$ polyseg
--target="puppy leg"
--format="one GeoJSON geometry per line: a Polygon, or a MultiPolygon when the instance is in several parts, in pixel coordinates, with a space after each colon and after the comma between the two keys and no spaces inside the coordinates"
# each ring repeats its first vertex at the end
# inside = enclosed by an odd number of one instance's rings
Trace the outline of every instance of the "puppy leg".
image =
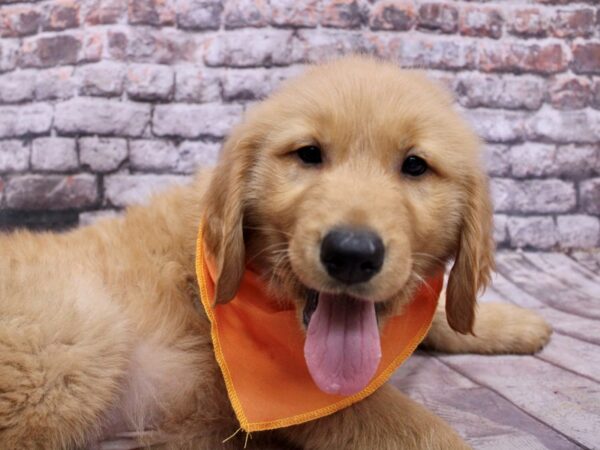
{"type": "Polygon", "coordinates": [[[437,449],[442,450],[469,449],[467,445],[447,424],[388,384],[383,386],[369,397],[341,411],[318,420],[279,430],[291,443],[306,450],[322,449],[326,450],[337,449],[368,450],[374,449],[387,450],[430,450],[437,449]]]}
{"type": "Polygon", "coordinates": [[[474,327],[474,335],[465,335],[457,333],[449,327],[444,310],[444,294],[443,292],[431,329],[422,345],[427,348],[450,353],[469,353],[492,354],[506,353],[517,354],[531,354],[540,350],[549,340],[552,330],[550,325],[540,316],[534,312],[511,304],[497,303],[480,303],[477,309],[474,327]]]}
{"type": "MultiPolygon", "coordinates": [[[[0,449],[56,449],[84,447],[99,434],[104,414],[118,393],[118,382],[126,367],[127,332],[122,317],[116,312],[98,306],[92,314],[80,314],[72,302],[38,302],[34,299],[15,301],[0,300],[0,370],[0,449]]],[[[89,297],[91,303],[98,298],[89,297]]]]}

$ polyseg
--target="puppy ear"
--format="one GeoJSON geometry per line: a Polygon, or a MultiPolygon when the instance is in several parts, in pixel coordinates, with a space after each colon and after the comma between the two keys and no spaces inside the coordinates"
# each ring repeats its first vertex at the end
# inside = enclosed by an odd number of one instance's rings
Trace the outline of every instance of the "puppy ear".
{"type": "Polygon", "coordinates": [[[485,289],[490,279],[491,272],[494,268],[494,246],[492,229],[493,212],[486,177],[482,175],[474,176],[468,184],[466,206],[466,210],[464,214],[455,261],[450,273],[446,293],[446,312],[447,320],[451,328],[463,334],[472,333],[475,317],[476,298],[479,291],[485,289]]]}
{"type": "Polygon", "coordinates": [[[216,269],[215,296],[214,304],[226,303],[233,299],[239,288],[245,269],[245,249],[243,231],[244,201],[244,193],[247,182],[248,174],[252,165],[250,144],[248,139],[245,135],[245,127],[241,124],[226,141],[222,150],[220,162],[213,172],[213,176],[205,197],[205,245],[214,258],[216,269]]]}

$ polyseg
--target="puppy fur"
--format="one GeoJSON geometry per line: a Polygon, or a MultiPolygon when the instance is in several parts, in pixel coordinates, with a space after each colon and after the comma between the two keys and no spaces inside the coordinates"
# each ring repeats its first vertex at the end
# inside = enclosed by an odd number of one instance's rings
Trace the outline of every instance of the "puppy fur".
{"type": "MultiPolygon", "coordinates": [[[[109,439],[126,448],[148,445],[154,448],[241,448],[243,436],[221,442],[238,428],[212,349],[208,320],[200,307],[194,267],[195,240],[199,223],[204,216],[207,247],[217,266],[216,303],[228,302],[235,294],[247,264],[261,272],[275,296],[294,301],[301,312],[308,288],[354,295],[378,302],[381,321],[401,310],[421,281],[454,260],[445,294],[425,345],[447,352],[533,353],[549,340],[550,328],[538,315],[507,304],[484,304],[476,311],[476,295],[488,282],[493,265],[492,214],[486,179],[480,160],[480,142],[451,106],[451,96],[416,71],[402,71],[393,65],[358,55],[317,66],[251,110],[225,142],[217,169],[199,174],[188,186],[175,187],[143,206],[130,207],[124,216],[62,234],[17,232],[0,237],[0,448],[98,448],[109,439]],[[329,278],[319,260],[319,244],[326,231],[340,225],[367,227],[378,232],[386,246],[385,266],[372,280],[349,288],[329,278]],[[424,158],[430,169],[418,179],[401,173],[402,161],[411,154],[424,158]],[[296,149],[317,144],[323,151],[323,164],[309,168],[298,159],[296,149]]],[[[255,448],[456,449],[468,446],[441,420],[387,384],[366,399],[338,413],[305,424],[253,435],[248,445],[255,448]]]]}

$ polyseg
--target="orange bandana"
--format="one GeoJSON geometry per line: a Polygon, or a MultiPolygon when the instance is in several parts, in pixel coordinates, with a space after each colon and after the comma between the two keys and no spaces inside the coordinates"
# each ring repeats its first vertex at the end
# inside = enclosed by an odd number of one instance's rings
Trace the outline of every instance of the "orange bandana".
{"type": "Polygon", "coordinates": [[[402,315],[391,317],[381,333],[381,359],[375,375],[366,387],[354,395],[346,396],[327,394],[317,387],[308,370],[303,351],[305,336],[299,325],[295,309],[291,302],[287,307],[268,296],[265,284],[256,273],[246,269],[239,291],[232,301],[223,305],[212,306],[215,285],[212,267],[206,263],[201,225],[198,235],[196,253],[196,270],[202,304],[211,323],[211,335],[216,358],[221,369],[231,403],[242,428],[247,432],[266,430],[295,425],[331,414],[365,398],[386,382],[393,373],[413,352],[425,336],[431,325],[443,283],[443,272],[429,279],[419,290],[402,315]]]}

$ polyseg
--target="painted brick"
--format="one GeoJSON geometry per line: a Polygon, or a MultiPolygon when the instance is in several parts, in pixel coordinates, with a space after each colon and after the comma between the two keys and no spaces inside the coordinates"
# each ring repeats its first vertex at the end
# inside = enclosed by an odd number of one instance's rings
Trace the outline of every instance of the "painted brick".
{"type": "Polygon", "coordinates": [[[162,65],[139,64],[130,66],[127,73],[127,93],[130,98],[138,100],[166,100],[172,96],[174,87],[174,75],[173,71],[170,67],[162,65]]]}
{"type": "Polygon", "coordinates": [[[0,137],[12,137],[42,134],[47,133],[50,129],[52,122],[52,116],[53,108],[49,104],[41,103],[34,103],[21,106],[0,106],[0,137]]]}
{"type": "Polygon", "coordinates": [[[56,105],[55,126],[59,132],[67,134],[83,133],[98,134],[113,134],[125,136],[140,136],[150,121],[150,106],[145,104],[122,102],[105,99],[76,98],[56,105]]]}
{"type": "Polygon", "coordinates": [[[492,176],[508,176],[510,173],[510,154],[508,145],[488,144],[484,148],[484,156],[485,166],[488,174],[492,176]]]}
{"type": "Polygon", "coordinates": [[[31,4],[24,4],[14,6],[0,7],[0,38],[5,37],[19,37],[36,33],[41,21],[41,15],[37,7],[31,4]]]}
{"type": "Polygon", "coordinates": [[[509,217],[507,221],[507,227],[511,246],[518,248],[531,248],[543,250],[548,250],[555,246],[557,242],[557,233],[554,221],[551,217],[509,217]]]}
{"type": "Polygon", "coordinates": [[[540,108],[544,100],[545,92],[544,79],[529,76],[497,75],[493,76],[475,73],[462,74],[457,77],[456,90],[460,104],[469,108],[478,107],[485,107],[515,109],[527,109],[534,110],[540,108]]]}
{"type": "Polygon", "coordinates": [[[544,10],[536,7],[528,7],[526,8],[516,8],[512,10],[506,23],[509,32],[515,35],[527,37],[542,37],[547,36],[549,24],[549,19],[544,10]]]}
{"type": "Polygon", "coordinates": [[[0,76],[0,104],[15,103],[26,101],[30,101],[34,99],[37,74],[35,70],[23,70],[15,72],[11,72],[0,76]]]}
{"type": "Polygon", "coordinates": [[[600,109],[600,78],[596,78],[593,83],[591,90],[590,103],[593,108],[600,109]]]}
{"type": "Polygon", "coordinates": [[[125,75],[125,66],[122,64],[104,61],[100,63],[87,65],[81,67],[77,69],[77,74],[80,78],[81,82],[80,92],[85,95],[100,96],[120,96],[123,91],[125,75]]]}
{"type": "Polygon", "coordinates": [[[326,27],[343,28],[358,28],[367,22],[368,12],[368,6],[365,0],[326,0],[321,2],[322,13],[321,14],[321,25],[326,27]]]}
{"type": "Polygon", "coordinates": [[[47,5],[45,16],[43,20],[42,27],[45,31],[54,31],[80,27],[80,23],[79,19],[80,7],[80,1],[76,0],[60,0],[62,1],[47,5]]]}
{"type": "Polygon", "coordinates": [[[226,72],[223,81],[223,98],[227,101],[236,101],[255,100],[264,98],[272,91],[271,82],[271,71],[266,69],[259,69],[231,70],[226,72]]]}
{"type": "Polygon", "coordinates": [[[407,40],[403,37],[395,36],[389,41],[386,56],[399,60],[401,66],[432,69],[459,69],[472,68],[475,66],[476,48],[474,44],[470,42],[448,38],[420,38],[407,40]]]}
{"type": "Polygon", "coordinates": [[[506,243],[508,237],[507,226],[508,216],[501,214],[494,214],[494,219],[493,217],[494,222],[493,237],[495,242],[500,245],[506,243]]]}
{"type": "Polygon", "coordinates": [[[268,0],[226,0],[224,3],[224,21],[226,29],[232,29],[250,27],[263,27],[269,24],[271,13],[271,8],[268,0]]]}
{"type": "Polygon", "coordinates": [[[585,74],[600,74],[600,43],[578,43],[573,46],[573,60],[572,67],[574,72],[585,74]]]}
{"type": "Polygon", "coordinates": [[[600,242],[600,220],[596,217],[584,215],[566,215],[557,217],[557,224],[558,240],[561,248],[585,248],[598,246],[600,242]]]}
{"type": "Polygon", "coordinates": [[[23,141],[17,140],[0,140],[0,173],[25,171],[29,168],[30,150],[29,144],[23,141]]]}
{"type": "Polygon", "coordinates": [[[245,29],[232,31],[226,34],[210,40],[204,58],[206,64],[210,66],[251,67],[255,66],[288,64],[292,62],[291,53],[292,32],[288,30],[249,30],[245,29]]]}
{"type": "Polygon", "coordinates": [[[176,6],[174,0],[128,0],[128,21],[130,24],[153,25],[157,26],[162,25],[172,25],[175,23],[176,15],[176,6]]]}
{"type": "Polygon", "coordinates": [[[502,36],[503,17],[499,10],[493,8],[483,7],[474,7],[468,6],[461,11],[459,22],[459,29],[461,34],[471,36],[498,38],[502,36]]]}
{"type": "Polygon", "coordinates": [[[319,20],[319,6],[320,2],[317,0],[270,0],[270,3],[272,11],[271,24],[276,26],[289,27],[316,27],[319,20]]]}
{"type": "Polygon", "coordinates": [[[580,197],[581,207],[584,212],[592,214],[600,215],[600,178],[593,178],[580,182],[580,197]]]}
{"type": "Polygon", "coordinates": [[[174,64],[182,62],[196,62],[200,56],[197,54],[199,42],[203,42],[197,35],[172,28],[156,29],[145,27],[131,27],[128,31],[108,31],[107,51],[111,59],[131,62],[165,64],[174,64]]]}
{"type": "Polygon", "coordinates": [[[508,142],[522,140],[527,136],[527,126],[530,115],[521,111],[492,110],[488,109],[479,108],[475,110],[464,110],[463,114],[480,137],[491,142],[508,142]]]}
{"type": "Polygon", "coordinates": [[[480,69],[486,72],[535,72],[547,74],[564,71],[568,65],[568,54],[560,43],[539,43],[530,44],[522,42],[508,43],[501,41],[495,42],[483,42],[478,46],[479,54],[479,65],[480,69]]]}
{"type": "Polygon", "coordinates": [[[223,10],[223,6],[220,0],[188,0],[180,3],[177,12],[177,23],[179,27],[183,29],[198,30],[218,29],[221,23],[221,17],[223,10]]]}
{"type": "Polygon", "coordinates": [[[9,39],[5,38],[0,40],[0,72],[12,70],[16,67],[20,52],[20,39],[9,39]]]}
{"type": "Polygon", "coordinates": [[[188,178],[183,176],[169,175],[151,175],[147,174],[143,175],[116,174],[105,177],[105,198],[110,206],[125,207],[134,204],[146,203],[152,195],[166,189],[170,186],[187,182],[188,178]]]}
{"type": "Polygon", "coordinates": [[[42,137],[34,140],[32,144],[31,165],[34,170],[45,171],[69,171],[78,168],[78,159],[75,139],[55,137],[42,137]]]}
{"type": "Polygon", "coordinates": [[[581,77],[576,77],[568,75],[554,77],[550,84],[548,89],[549,101],[554,108],[563,110],[576,109],[580,109],[587,106],[591,96],[591,83],[587,78],[581,77]]]}
{"type": "Polygon", "coordinates": [[[522,178],[536,177],[552,175],[556,175],[556,169],[554,163],[557,151],[556,146],[551,144],[535,143],[529,142],[522,144],[513,146],[510,150],[509,156],[511,168],[511,173],[513,177],[522,178]]]}
{"type": "Polygon", "coordinates": [[[593,143],[600,139],[600,112],[591,110],[569,111],[559,111],[548,108],[543,108],[533,115],[528,123],[528,136],[534,139],[545,140],[549,140],[562,143],[593,143]]]}
{"type": "Polygon", "coordinates": [[[78,61],[79,53],[82,47],[82,42],[81,38],[70,35],[55,35],[30,38],[24,40],[21,48],[20,61],[20,65],[24,67],[48,67],[69,64],[74,64],[78,61]]]}
{"type": "Polygon", "coordinates": [[[491,182],[491,190],[496,212],[541,213],[555,213],[572,211],[576,204],[576,196],[574,183],[556,179],[530,180],[519,181],[503,178],[493,178],[491,182]]]}
{"type": "Polygon", "coordinates": [[[124,162],[128,155],[127,140],[119,138],[89,137],[79,138],[80,161],[82,165],[87,166],[93,171],[102,173],[114,171],[124,162]]]}
{"type": "Polygon", "coordinates": [[[31,174],[9,178],[5,188],[5,201],[8,208],[28,210],[57,210],[86,208],[94,206],[98,201],[98,184],[95,176],[87,174],[81,174],[68,176],[56,175],[36,175],[31,174]]]}
{"type": "Polygon", "coordinates": [[[38,71],[37,74],[35,89],[35,97],[40,100],[66,99],[74,96],[78,90],[78,80],[75,79],[73,67],[65,66],[67,67],[60,67],[47,69],[38,71]]]}
{"type": "Polygon", "coordinates": [[[123,0],[86,0],[82,5],[84,9],[83,15],[86,23],[91,25],[110,24],[116,23],[125,15],[127,8],[127,2],[123,0]]]}
{"type": "Polygon", "coordinates": [[[457,31],[458,27],[458,9],[451,5],[442,3],[425,3],[420,5],[418,15],[418,27],[427,30],[440,31],[444,33],[453,33],[457,31]]]}
{"type": "Polygon", "coordinates": [[[312,30],[301,30],[297,32],[297,38],[293,40],[293,45],[292,54],[290,54],[284,59],[289,62],[322,62],[331,58],[331,55],[341,55],[358,52],[368,54],[376,53],[376,46],[361,33],[354,31],[349,32],[345,31],[329,29],[322,29],[318,34],[312,30]]]}
{"type": "Polygon", "coordinates": [[[595,23],[595,10],[590,8],[581,9],[557,10],[553,16],[550,23],[550,31],[552,35],[563,38],[588,37],[593,35],[594,31],[598,27],[595,23]]]}
{"type": "Polygon", "coordinates": [[[173,142],[162,140],[151,140],[134,140],[130,141],[130,168],[137,171],[171,171],[176,168],[178,157],[176,146],[173,142]]]}
{"type": "Polygon", "coordinates": [[[179,136],[187,138],[196,138],[200,136],[210,136],[221,137],[227,134],[231,127],[241,119],[242,108],[238,105],[205,104],[199,105],[175,104],[169,105],[156,105],[153,118],[153,131],[158,136],[179,136]]]}
{"type": "Polygon", "coordinates": [[[216,164],[221,146],[221,144],[217,142],[185,141],[179,145],[178,150],[179,157],[175,171],[186,174],[194,174],[198,169],[213,166],[216,164]]]}
{"type": "Polygon", "coordinates": [[[189,66],[177,66],[175,69],[175,100],[179,102],[196,102],[201,103],[218,101],[221,96],[221,82],[218,70],[213,70],[198,66],[189,66]]]}
{"type": "Polygon", "coordinates": [[[597,145],[582,146],[571,144],[567,145],[558,146],[554,162],[555,174],[556,176],[580,179],[583,177],[588,177],[594,174],[600,175],[600,147],[597,145]]]}

